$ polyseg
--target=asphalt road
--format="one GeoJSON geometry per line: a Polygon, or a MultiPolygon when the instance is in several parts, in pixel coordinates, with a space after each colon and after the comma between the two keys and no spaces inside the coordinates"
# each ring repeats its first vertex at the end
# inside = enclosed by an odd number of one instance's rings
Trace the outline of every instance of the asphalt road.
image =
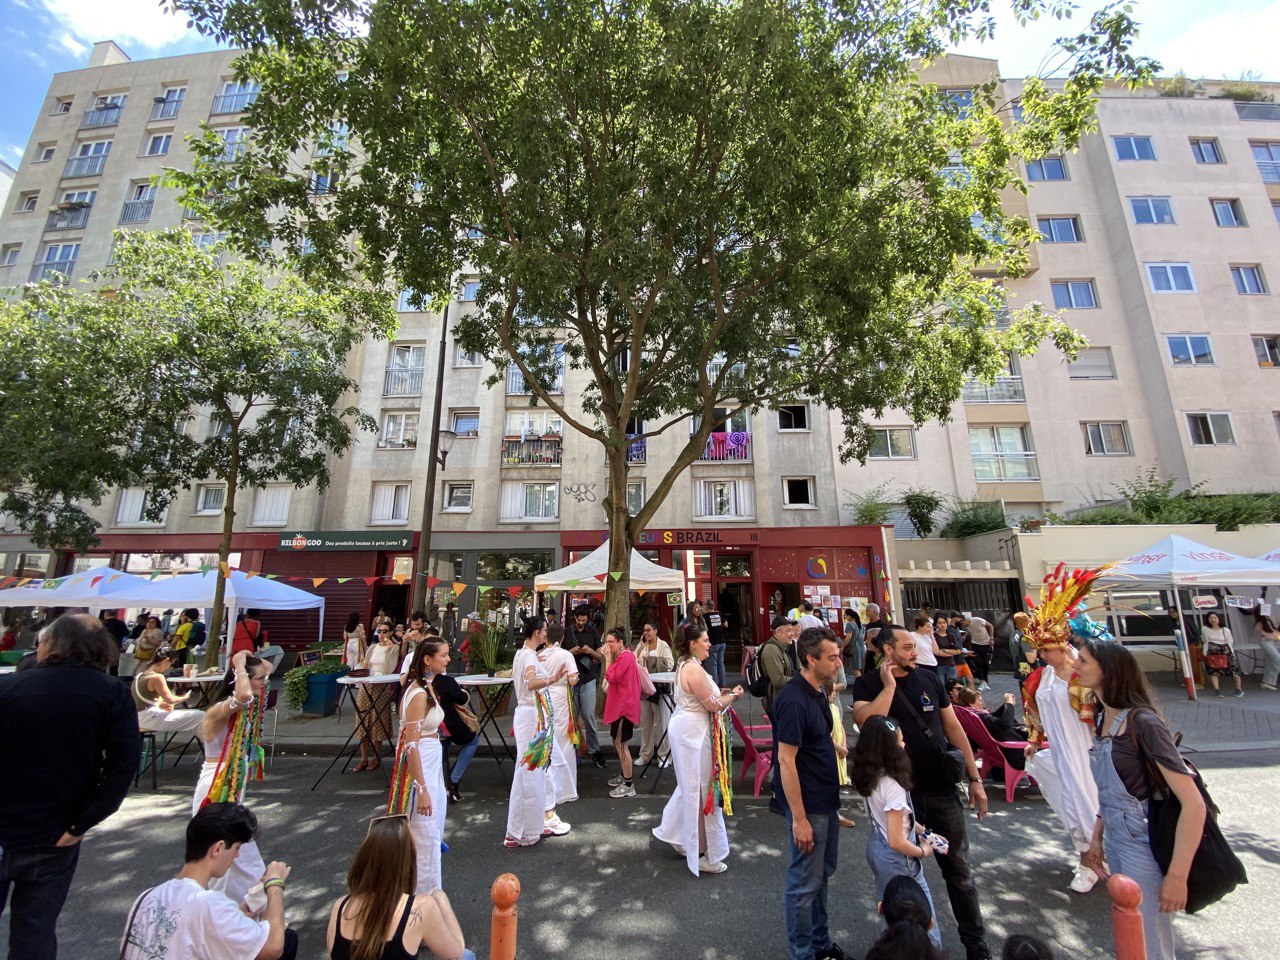
{"type": "MultiPolygon", "coordinates": [[[[781,914],[784,826],[761,799],[739,796],[729,827],[732,850],[727,873],[695,880],[672,850],[649,839],[673,783],[669,774],[657,794],[609,800],[605,780],[617,770],[581,769],[581,800],[560,810],[573,832],[524,850],[503,848],[508,772],[478,758],[465,785],[468,801],[450,808],[444,878],[469,943],[481,957],[487,956],[491,882],[509,870],[521,879],[519,956],[527,958],[754,960],[787,956],[781,914]]],[[[1112,957],[1108,899],[1101,887],[1085,897],[1067,892],[1069,851],[1060,830],[1039,798],[1008,805],[1000,796],[987,820],[970,831],[991,945],[997,956],[1006,935],[1030,931],[1052,942],[1060,957],[1089,960],[1112,957]]],[[[263,825],[262,849],[267,859],[284,859],[294,868],[287,896],[287,916],[301,936],[303,958],[323,957],[324,925],[331,902],[343,893],[345,865],[384,796],[378,775],[332,775],[314,794],[309,788],[327,759],[278,757],[266,781],[253,785],[249,799],[263,825]]],[[[161,774],[161,791],[134,790],[118,813],[86,840],[77,878],[59,925],[60,956],[80,960],[113,959],[129,906],[139,892],[170,877],[179,867],[195,767],[189,763],[161,774]]],[[[1205,913],[1176,922],[1184,957],[1272,960],[1280,942],[1280,838],[1271,816],[1280,780],[1280,753],[1256,751],[1198,757],[1224,813],[1223,827],[1246,863],[1253,882],[1205,913]]],[[[831,908],[834,935],[852,956],[862,955],[876,936],[874,891],[864,856],[868,827],[858,801],[850,800],[859,824],[842,832],[841,865],[831,884],[831,908]]],[[[940,901],[944,942],[959,947],[948,908],[940,901]]],[[[944,889],[935,864],[927,867],[935,894],[944,889]]],[[[0,920],[0,943],[7,942],[7,916],[0,920]]]]}

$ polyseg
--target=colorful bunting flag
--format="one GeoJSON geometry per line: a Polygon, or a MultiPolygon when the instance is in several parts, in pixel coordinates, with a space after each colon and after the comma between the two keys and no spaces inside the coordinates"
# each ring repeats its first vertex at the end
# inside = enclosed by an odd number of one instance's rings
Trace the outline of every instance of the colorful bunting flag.
{"type": "Polygon", "coordinates": [[[361,578],[367,586],[371,586],[381,578],[375,576],[373,577],[363,577],[361,578]]]}
{"type": "Polygon", "coordinates": [[[93,577],[90,582],[90,588],[92,588],[103,579],[103,575],[98,575],[100,576],[93,577]]]}
{"type": "Polygon", "coordinates": [[[265,574],[265,578],[269,580],[274,580],[278,578],[279,574],[265,574]]]}
{"type": "Polygon", "coordinates": [[[148,578],[150,581],[154,581],[156,579],[160,576],[160,571],[153,571],[148,578]]]}
{"type": "Polygon", "coordinates": [[[13,577],[7,577],[2,581],[0,581],[0,588],[4,588],[15,582],[17,578],[13,577]]]}
{"type": "Polygon", "coordinates": [[[353,578],[347,577],[343,578],[336,578],[338,584],[344,584],[353,578]]]}
{"type": "Polygon", "coordinates": [[[442,582],[440,578],[433,576],[427,576],[427,585],[429,589],[433,589],[442,582]]]}
{"type": "Polygon", "coordinates": [[[642,589],[638,589],[635,591],[639,597],[643,597],[645,595],[646,591],[647,590],[642,589]]]}
{"type": "Polygon", "coordinates": [[[460,596],[467,588],[467,584],[460,582],[453,582],[452,588],[456,596],[460,596]]]}
{"type": "Polygon", "coordinates": [[[581,581],[575,578],[565,580],[566,586],[572,588],[578,586],[581,581]]]}
{"type": "Polygon", "coordinates": [[[323,577],[312,578],[313,587],[318,587],[325,582],[327,578],[323,577]]]}
{"type": "Polygon", "coordinates": [[[25,586],[31,582],[33,578],[23,578],[19,581],[18,586],[25,586]]]}
{"type": "Polygon", "coordinates": [[[396,573],[393,578],[397,584],[402,585],[408,579],[408,575],[402,572],[400,573],[396,573]]]}
{"type": "Polygon", "coordinates": [[[511,586],[507,588],[508,595],[513,599],[517,599],[523,591],[524,588],[520,586],[511,586]]]}
{"type": "Polygon", "coordinates": [[[304,578],[297,576],[291,576],[286,579],[291,582],[299,582],[304,578]]]}
{"type": "Polygon", "coordinates": [[[620,580],[622,576],[623,571],[610,571],[609,576],[612,577],[615,582],[620,580]]]}
{"type": "Polygon", "coordinates": [[[254,571],[246,571],[246,579],[251,579],[260,575],[260,572],[254,571]]]}
{"type": "Polygon", "coordinates": [[[121,576],[123,576],[123,574],[118,573],[113,575],[108,578],[107,583],[109,584],[113,582],[121,576]]]}
{"type": "Polygon", "coordinates": [[[230,576],[231,569],[229,563],[225,562],[219,562],[219,567],[224,578],[226,578],[230,576]]]}
{"type": "Polygon", "coordinates": [[[211,565],[205,564],[201,564],[200,571],[202,575],[209,573],[212,568],[211,565]]]}

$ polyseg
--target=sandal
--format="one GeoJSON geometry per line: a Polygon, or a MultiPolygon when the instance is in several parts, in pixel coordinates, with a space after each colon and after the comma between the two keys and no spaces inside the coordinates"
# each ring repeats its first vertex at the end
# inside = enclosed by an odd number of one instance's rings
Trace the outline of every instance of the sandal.
{"type": "Polygon", "coordinates": [[[354,767],[352,772],[357,773],[361,772],[367,768],[368,761],[363,759],[354,767]]]}

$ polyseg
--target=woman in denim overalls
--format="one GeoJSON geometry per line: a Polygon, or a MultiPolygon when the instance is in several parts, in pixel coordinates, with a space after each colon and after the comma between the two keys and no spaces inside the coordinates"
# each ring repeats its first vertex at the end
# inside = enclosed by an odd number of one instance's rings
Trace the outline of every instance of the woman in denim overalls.
{"type": "MultiPolygon", "coordinates": [[[[1148,960],[1176,960],[1172,915],[1186,907],[1188,873],[1203,830],[1206,806],[1185,765],[1176,770],[1153,758],[1181,807],[1174,850],[1168,873],[1162,872],[1149,846],[1146,799],[1135,798],[1117,771],[1112,753],[1115,745],[1130,737],[1129,727],[1135,710],[1155,710],[1147,683],[1132,654],[1116,641],[1087,641],[1081,649],[1078,670],[1082,684],[1094,690],[1103,706],[1098,739],[1092,748],[1091,767],[1097,785],[1100,811],[1085,862],[1104,878],[1109,872],[1122,873],[1137,882],[1142,892],[1141,910],[1148,960]]],[[[1159,739],[1169,738],[1161,752],[1170,757],[1178,756],[1171,736],[1162,722],[1147,729],[1159,739]]]]}

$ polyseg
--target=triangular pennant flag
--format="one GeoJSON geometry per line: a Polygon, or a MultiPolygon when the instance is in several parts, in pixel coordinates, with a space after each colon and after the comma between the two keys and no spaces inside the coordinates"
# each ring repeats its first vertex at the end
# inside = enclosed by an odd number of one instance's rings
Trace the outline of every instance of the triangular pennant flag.
{"type": "Polygon", "coordinates": [[[460,582],[453,582],[452,588],[456,596],[460,596],[465,591],[467,584],[460,582]]]}
{"type": "Polygon", "coordinates": [[[643,589],[638,589],[634,592],[636,592],[638,596],[643,597],[647,591],[643,589]]]}
{"type": "Polygon", "coordinates": [[[109,584],[113,582],[121,576],[123,576],[123,574],[118,573],[113,575],[107,579],[107,583],[109,584]]]}
{"type": "Polygon", "coordinates": [[[524,588],[520,586],[512,586],[507,588],[507,593],[512,599],[516,598],[523,592],[524,588]]]}
{"type": "Polygon", "coordinates": [[[47,579],[41,584],[41,589],[48,590],[56,589],[63,581],[55,579],[47,579]]]}
{"type": "Polygon", "coordinates": [[[297,576],[291,576],[287,578],[290,582],[299,582],[304,578],[297,576]]]}
{"type": "Polygon", "coordinates": [[[621,571],[610,571],[609,576],[612,577],[615,582],[620,580],[622,576],[623,572],[621,571]]]}
{"type": "Polygon", "coordinates": [[[402,572],[403,573],[396,573],[393,577],[396,583],[402,585],[408,579],[408,575],[402,572]]]}
{"type": "Polygon", "coordinates": [[[344,584],[353,578],[347,577],[342,578],[337,578],[337,584],[344,584]]]}
{"type": "Polygon", "coordinates": [[[477,585],[476,589],[477,591],[477,596],[482,596],[493,588],[491,585],[477,585]]]}
{"type": "Polygon", "coordinates": [[[251,579],[260,575],[260,572],[254,571],[246,571],[246,579],[251,579]]]}
{"type": "Polygon", "coordinates": [[[32,578],[23,578],[19,581],[18,586],[25,586],[31,582],[32,578]]]}
{"type": "Polygon", "coordinates": [[[269,580],[274,580],[278,578],[279,574],[265,574],[265,578],[269,580]]]}
{"type": "Polygon", "coordinates": [[[591,578],[600,583],[605,583],[607,575],[603,573],[591,578]]]}
{"type": "Polygon", "coordinates": [[[433,576],[427,576],[427,585],[429,589],[433,589],[437,586],[442,582],[440,578],[433,576]]]}
{"type": "Polygon", "coordinates": [[[160,575],[160,571],[154,571],[149,575],[148,579],[152,581],[156,580],[160,575]]]}
{"type": "Polygon", "coordinates": [[[4,588],[7,587],[14,582],[18,578],[14,577],[7,577],[2,581],[0,581],[0,588],[4,588]]]}
{"type": "Polygon", "coordinates": [[[548,590],[543,593],[548,601],[555,601],[560,592],[561,591],[555,590],[548,590]]]}
{"type": "Polygon", "coordinates": [[[321,577],[312,578],[313,587],[318,587],[325,582],[327,578],[321,577]]]}
{"type": "Polygon", "coordinates": [[[575,578],[571,578],[564,581],[566,585],[571,588],[578,586],[581,581],[575,578]]]}
{"type": "Polygon", "coordinates": [[[372,577],[363,577],[361,578],[367,586],[371,586],[378,581],[381,577],[374,576],[372,577]]]}
{"type": "Polygon", "coordinates": [[[229,563],[225,562],[219,562],[219,567],[224,578],[229,577],[231,570],[229,563]]]}
{"type": "Polygon", "coordinates": [[[209,573],[212,568],[210,564],[201,564],[200,571],[202,575],[209,573]]]}
{"type": "Polygon", "coordinates": [[[97,585],[103,578],[100,574],[99,576],[93,577],[90,582],[90,586],[91,588],[97,585]]]}

